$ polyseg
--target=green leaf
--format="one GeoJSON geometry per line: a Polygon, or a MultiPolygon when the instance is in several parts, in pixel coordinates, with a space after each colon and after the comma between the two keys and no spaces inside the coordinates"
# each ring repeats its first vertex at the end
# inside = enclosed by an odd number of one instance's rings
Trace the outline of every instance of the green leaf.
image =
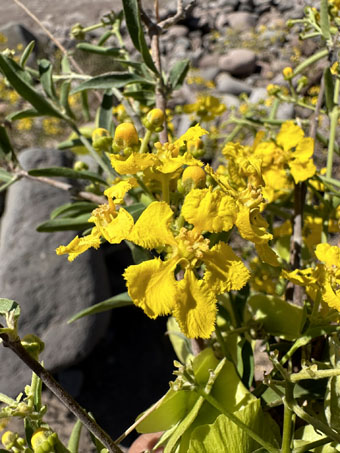
{"type": "Polygon", "coordinates": [[[300,335],[306,319],[306,313],[305,308],[294,305],[276,296],[268,296],[264,294],[257,294],[250,297],[247,302],[247,307],[252,317],[256,321],[261,322],[266,332],[274,336],[278,336],[287,340],[293,340],[299,337],[300,335]]]}
{"type": "Polygon", "coordinates": [[[123,7],[127,28],[130,36],[135,47],[141,54],[146,65],[156,74],[158,73],[153,61],[146,42],[140,16],[140,10],[138,0],[123,0],[123,7]]]}
{"type": "Polygon", "coordinates": [[[152,107],[155,103],[155,95],[154,91],[148,90],[125,90],[123,94],[124,94],[125,97],[129,97],[134,99],[144,105],[152,105],[152,107]]]}
{"type": "Polygon", "coordinates": [[[140,82],[145,82],[145,79],[139,76],[135,75],[131,73],[123,72],[112,72],[97,76],[96,76],[82,83],[72,90],[70,94],[74,94],[85,90],[92,89],[102,89],[106,90],[112,88],[122,88],[128,84],[140,82]]]}
{"type": "Polygon", "coordinates": [[[32,176],[60,177],[70,178],[75,179],[86,179],[94,182],[98,182],[107,186],[108,185],[105,179],[100,176],[96,173],[85,170],[83,171],[77,171],[70,168],[64,167],[50,167],[48,168],[41,168],[29,170],[28,174],[32,176]]]}
{"type": "Polygon", "coordinates": [[[11,160],[13,160],[14,152],[13,148],[9,139],[6,128],[2,125],[0,123],[0,159],[11,160]]]}
{"type": "Polygon", "coordinates": [[[4,298],[0,298],[0,315],[5,316],[10,313],[13,313],[14,319],[18,319],[20,315],[20,307],[18,303],[16,301],[4,298]]]}
{"type": "Polygon", "coordinates": [[[87,222],[90,216],[89,214],[84,214],[74,218],[75,217],[69,218],[64,217],[60,218],[60,217],[53,219],[47,221],[41,224],[37,228],[37,232],[50,232],[72,230],[76,231],[83,230],[91,226],[92,224],[91,222],[87,222]]]}
{"type": "Polygon", "coordinates": [[[24,110],[13,112],[6,116],[6,119],[9,121],[14,121],[26,118],[32,118],[41,116],[41,114],[37,111],[34,109],[24,109],[24,110]]]}
{"type": "Polygon", "coordinates": [[[136,203],[125,207],[125,211],[126,209],[132,216],[135,222],[137,221],[139,217],[145,209],[146,207],[144,204],[140,203],[136,203]]]}
{"type": "Polygon", "coordinates": [[[82,428],[83,426],[79,419],[78,419],[74,425],[67,447],[70,453],[78,453],[79,449],[79,445],[82,428]]]}
{"type": "Polygon", "coordinates": [[[12,176],[11,180],[7,181],[7,182],[0,186],[0,192],[2,192],[8,188],[8,187],[20,179],[15,175],[13,176],[12,176]]]}
{"type": "MultiPolygon", "coordinates": [[[[259,444],[255,441],[241,428],[230,420],[224,414],[220,414],[213,424],[209,424],[198,426],[193,432],[190,441],[188,453],[214,453],[218,452],[233,453],[239,453],[252,452],[259,447],[259,444]]],[[[268,441],[278,445],[277,439],[271,428],[270,423],[261,409],[261,401],[258,399],[251,402],[244,408],[234,413],[234,415],[255,432],[268,441]]]]}
{"type": "Polygon", "coordinates": [[[133,304],[131,299],[127,292],[125,292],[101,302],[96,304],[81,311],[68,320],[68,323],[71,323],[81,318],[86,316],[104,312],[116,308],[128,306],[133,304]]]}
{"type": "Polygon", "coordinates": [[[328,10],[328,0],[321,0],[320,9],[320,22],[322,35],[325,40],[329,40],[331,37],[330,30],[330,26],[328,10]]]}
{"type": "Polygon", "coordinates": [[[103,128],[109,131],[110,131],[112,122],[112,116],[113,98],[113,94],[111,88],[104,93],[102,101],[98,111],[98,127],[103,128]]]}
{"type": "Polygon", "coordinates": [[[71,87],[71,81],[67,80],[62,83],[60,90],[60,94],[59,101],[61,106],[69,117],[73,119],[76,119],[75,115],[72,110],[69,103],[69,95],[71,87]]]}
{"type": "Polygon", "coordinates": [[[91,53],[108,56],[113,56],[115,57],[120,55],[121,53],[121,48],[106,47],[95,45],[88,43],[83,42],[85,43],[78,43],[76,47],[81,50],[86,52],[91,53]]]}
{"type": "Polygon", "coordinates": [[[69,58],[70,57],[66,54],[64,55],[63,56],[61,62],[61,72],[64,74],[69,74],[72,72],[70,63],[69,58]]]}
{"type": "Polygon", "coordinates": [[[324,71],[325,92],[325,96],[327,111],[331,112],[334,106],[334,88],[333,77],[330,71],[330,67],[326,67],[324,71]]]}
{"type": "Polygon", "coordinates": [[[152,254],[147,250],[131,242],[127,241],[125,241],[129,248],[131,252],[133,260],[135,264],[139,264],[145,261],[149,260],[153,258],[152,254]]]}
{"type": "Polygon", "coordinates": [[[47,96],[51,99],[55,101],[58,101],[58,97],[57,97],[54,84],[52,75],[53,71],[53,67],[51,63],[46,59],[43,59],[38,61],[38,66],[40,77],[40,81],[45,92],[47,96]]]}
{"type": "Polygon", "coordinates": [[[186,59],[185,60],[177,61],[171,69],[170,71],[169,78],[169,83],[172,90],[178,89],[183,83],[188,71],[190,67],[190,60],[186,59]]]}
{"type": "Polygon", "coordinates": [[[56,208],[51,212],[50,217],[52,219],[62,216],[70,217],[74,217],[86,212],[91,213],[97,206],[97,204],[90,202],[82,201],[78,201],[80,202],[68,203],[67,203],[56,208]]]}
{"type": "Polygon", "coordinates": [[[7,182],[11,181],[13,177],[13,175],[2,168],[0,168],[0,181],[7,182]]]}
{"type": "Polygon", "coordinates": [[[20,96],[29,102],[40,114],[54,117],[63,118],[63,115],[47,100],[30,85],[28,81],[30,77],[28,73],[21,68],[15,61],[1,54],[0,55],[0,70],[20,96]]]}
{"type": "Polygon", "coordinates": [[[173,347],[178,358],[181,363],[185,364],[194,357],[192,353],[191,345],[190,341],[181,331],[175,318],[169,317],[167,321],[167,334],[168,334],[173,347]]]}
{"type": "Polygon", "coordinates": [[[19,63],[22,68],[24,68],[28,59],[30,56],[33,50],[35,45],[35,41],[33,39],[26,47],[23,52],[20,58],[20,62],[19,63]]]}

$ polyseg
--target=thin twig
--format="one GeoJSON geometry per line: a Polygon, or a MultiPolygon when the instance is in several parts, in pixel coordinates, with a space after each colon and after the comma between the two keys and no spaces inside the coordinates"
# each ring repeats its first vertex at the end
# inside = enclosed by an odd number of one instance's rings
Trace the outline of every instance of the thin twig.
{"type": "Polygon", "coordinates": [[[122,451],[111,438],[88,414],[64,389],[53,377],[46,369],[41,366],[39,362],[34,359],[26,350],[22,345],[19,338],[12,340],[5,334],[0,334],[4,346],[9,348],[27,365],[58,398],[81,422],[98,440],[108,449],[109,453],[122,453],[122,451]]]}
{"type": "Polygon", "coordinates": [[[59,181],[46,177],[38,177],[30,175],[26,170],[20,170],[15,174],[19,177],[23,177],[31,180],[40,182],[68,192],[77,197],[93,202],[97,204],[103,204],[107,202],[106,198],[101,196],[96,195],[82,190],[79,190],[70,184],[59,181]]]}
{"type": "Polygon", "coordinates": [[[196,4],[196,0],[191,0],[189,4],[184,8],[183,5],[183,0],[177,0],[177,11],[175,15],[160,22],[158,24],[159,27],[164,30],[170,27],[185,17],[192,9],[195,5],[196,4]]]}

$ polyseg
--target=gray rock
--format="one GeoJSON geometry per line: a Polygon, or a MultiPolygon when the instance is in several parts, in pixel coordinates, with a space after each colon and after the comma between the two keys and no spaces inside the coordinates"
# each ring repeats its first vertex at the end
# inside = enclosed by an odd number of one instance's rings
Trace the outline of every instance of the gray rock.
{"type": "Polygon", "coordinates": [[[212,66],[216,66],[218,65],[218,61],[220,57],[218,54],[212,53],[212,54],[207,53],[200,59],[199,64],[199,68],[209,68],[212,66]]]}
{"type": "Polygon", "coordinates": [[[253,0],[253,3],[257,13],[260,14],[270,10],[271,6],[271,0],[253,0]]]}
{"type": "Polygon", "coordinates": [[[276,116],[277,119],[286,120],[292,119],[294,116],[294,106],[293,104],[285,103],[281,103],[278,108],[276,116]]]}
{"type": "Polygon", "coordinates": [[[226,105],[227,109],[227,110],[231,108],[235,108],[237,109],[240,105],[240,101],[237,96],[230,94],[225,94],[220,97],[221,101],[226,105]]]}
{"type": "MultiPolygon", "coordinates": [[[[6,208],[2,218],[0,242],[0,293],[1,297],[17,300],[21,307],[21,315],[19,321],[19,333],[21,337],[30,332],[39,335],[45,343],[45,350],[42,357],[47,368],[55,371],[71,365],[85,357],[92,349],[105,332],[109,319],[106,314],[86,317],[68,326],[67,321],[72,315],[93,304],[102,301],[110,296],[106,271],[103,256],[100,251],[86,252],[73,263],[68,262],[65,256],[57,256],[55,250],[58,245],[67,244],[76,234],[72,231],[49,233],[38,233],[35,227],[48,218],[53,208],[70,201],[68,193],[35,181],[21,180],[9,188],[6,199],[6,208]]],[[[23,390],[25,384],[30,382],[30,370],[11,352],[1,347],[0,352],[1,373],[0,378],[0,391],[13,396],[23,390]]],[[[49,167],[59,165],[65,165],[65,154],[57,150],[27,149],[20,154],[20,160],[23,168],[49,167]]]]}
{"type": "Polygon", "coordinates": [[[219,0],[217,3],[219,8],[221,8],[225,9],[230,7],[231,8],[234,10],[236,9],[239,3],[239,0],[219,0]]]}
{"type": "Polygon", "coordinates": [[[247,31],[250,29],[248,28],[253,28],[256,26],[257,16],[254,14],[244,11],[240,11],[229,14],[228,17],[229,26],[235,30],[240,31],[247,31]]]}
{"type": "Polygon", "coordinates": [[[236,96],[242,93],[251,94],[251,87],[246,83],[242,81],[235,79],[227,73],[223,72],[217,76],[216,80],[216,84],[217,90],[221,93],[226,93],[236,95],[236,96]]]}
{"type": "Polygon", "coordinates": [[[200,72],[201,76],[206,80],[211,81],[215,80],[217,76],[220,71],[218,67],[214,66],[213,66],[202,69],[200,72]]]}
{"type": "Polygon", "coordinates": [[[219,58],[218,65],[221,70],[228,71],[231,75],[244,77],[248,76],[254,72],[256,67],[256,55],[254,51],[247,49],[239,48],[241,49],[233,49],[229,51],[226,55],[223,55],[219,58]]]}
{"type": "Polygon", "coordinates": [[[266,88],[258,87],[257,87],[252,90],[251,94],[248,99],[250,103],[255,104],[259,103],[259,102],[263,101],[268,98],[268,96],[266,88]]]}
{"type": "Polygon", "coordinates": [[[171,27],[170,27],[167,33],[167,37],[177,38],[182,37],[187,37],[189,33],[189,28],[184,25],[179,25],[177,24],[171,27]]]}

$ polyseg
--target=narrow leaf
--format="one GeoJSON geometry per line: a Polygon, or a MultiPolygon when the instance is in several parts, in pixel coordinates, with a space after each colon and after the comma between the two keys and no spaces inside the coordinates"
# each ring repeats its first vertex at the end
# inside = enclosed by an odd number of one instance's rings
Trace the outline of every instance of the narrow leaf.
{"type": "Polygon", "coordinates": [[[26,47],[23,52],[20,58],[20,62],[19,63],[22,68],[24,68],[28,59],[30,56],[33,50],[35,45],[35,41],[33,39],[26,47]]]}
{"type": "Polygon", "coordinates": [[[0,159],[13,160],[14,152],[13,148],[9,139],[6,128],[2,125],[0,123],[0,159]]]}
{"type": "Polygon", "coordinates": [[[97,204],[90,202],[82,201],[78,201],[80,202],[68,203],[64,204],[54,209],[50,214],[50,218],[53,219],[57,217],[64,216],[69,217],[74,217],[84,213],[91,213],[97,206],[97,204]]]}
{"type": "Polygon", "coordinates": [[[68,55],[64,55],[62,58],[61,63],[61,70],[63,74],[69,74],[73,71],[71,71],[71,67],[68,55]]]}
{"type": "Polygon", "coordinates": [[[83,230],[91,225],[91,224],[88,220],[90,216],[89,214],[84,214],[74,218],[70,218],[60,217],[46,221],[38,226],[37,229],[38,232],[50,232],[71,230],[76,231],[83,230]]]}
{"type": "Polygon", "coordinates": [[[190,67],[190,61],[187,59],[176,62],[172,68],[171,68],[169,76],[169,83],[172,90],[174,90],[180,87],[183,83],[188,71],[190,67]]]}
{"type": "Polygon", "coordinates": [[[32,176],[36,176],[59,177],[63,177],[75,179],[87,179],[92,181],[101,183],[107,185],[107,181],[96,173],[88,171],[78,171],[65,167],[50,167],[48,168],[42,168],[29,170],[28,173],[32,176]]]}
{"type": "Polygon", "coordinates": [[[98,111],[98,127],[103,128],[109,131],[111,129],[112,119],[113,96],[111,88],[104,93],[101,105],[98,111]]]}
{"type": "Polygon", "coordinates": [[[103,312],[117,308],[126,306],[133,305],[133,303],[130,297],[127,292],[125,292],[94,305],[83,310],[79,312],[70,319],[69,318],[68,323],[71,323],[85,316],[91,315],[103,312]]]}
{"type": "Polygon", "coordinates": [[[59,100],[60,104],[68,116],[73,119],[76,119],[75,115],[72,110],[69,104],[69,96],[71,85],[71,81],[67,80],[62,83],[60,91],[60,96],[59,100]]]}
{"type": "Polygon", "coordinates": [[[125,208],[132,216],[135,222],[137,221],[139,217],[145,209],[145,205],[141,203],[137,203],[130,205],[125,207],[125,208]]]}
{"type": "Polygon", "coordinates": [[[334,86],[333,77],[331,73],[329,66],[328,68],[325,68],[324,72],[325,92],[325,99],[326,103],[327,111],[330,112],[333,110],[334,104],[334,86]]]}
{"type": "Polygon", "coordinates": [[[122,53],[121,52],[120,48],[106,47],[95,45],[88,43],[83,42],[85,43],[78,43],[76,47],[81,50],[86,52],[91,53],[108,56],[114,56],[114,57],[118,56],[122,53]]]}
{"type": "Polygon", "coordinates": [[[9,182],[13,177],[13,175],[2,168],[0,168],[0,181],[7,182],[9,182]]]}
{"type": "Polygon", "coordinates": [[[331,37],[330,31],[330,27],[328,11],[328,0],[321,0],[320,9],[320,23],[321,27],[322,35],[325,40],[329,40],[331,37]]]}
{"type": "Polygon", "coordinates": [[[53,68],[51,63],[46,59],[39,60],[38,65],[38,66],[40,77],[40,81],[45,92],[48,97],[53,100],[56,101],[58,100],[55,89],[52,74],[53,68]]]}
{"type": "Polygon", "coordinates": [[[145,36],[141,22],[139,5],[137,0],[123,0],[123,7],[127,28],[130,36],[135,47],[141,54],[146,65],[156,74],[159,74],[155,66],[145,40],[145,36]]]}
{"type": "Polygon", "coordinates": [[[11,185],[17,181],[18,181],[18,177],[14,175],[11,179],[12,180],[10,180],[4,184],[0,186],[0,192],[3,192],[5,190],[11,185]]]}
{"type": "Polygon", "coordinates": [[[83,426],[79,419],[78,419],[74,425],[67,447],[70,453],[78,453],[79,449],[79,445],[82,428],[83,426]]]}
{"type": "Polygon", "coordinates": [[[6,119],[9,121],[14,121],[26,118],[32,118],[41,116],[41,115],[37,110],[33,109],[26,109],[19,111],[11,113],[12,114],[7,115],[6,119]]]}
{"type": "Polygon", "coordinates": [[[29,102],[37,111],[43,115],[47,115],[56,117],[63,118],[62,114],[48,101],[29,84],[28,81],[29,74],[22,69],[15,61],[1,54],[0,55],[0,71],[6,76],[10,83],[20,96],[29,102]]]}
{"type": "Polygon", "coordinates": [[[138,76],[131,73],[117,72],[113,72],[94,77],[82,83],[70,92],[72,94],[86,90],[91,89],[104,89],[106,90],[112,88],[122,88],[128,84],[142,82],[146,82],[144,78],[138,76]]]}

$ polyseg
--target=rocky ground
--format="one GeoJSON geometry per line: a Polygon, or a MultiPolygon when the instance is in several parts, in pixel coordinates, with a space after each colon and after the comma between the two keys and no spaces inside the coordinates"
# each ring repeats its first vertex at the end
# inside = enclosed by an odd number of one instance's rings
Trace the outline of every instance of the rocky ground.
{"type": "MultiPolygon", "coordinates": [[[[103,249],[96,262],[92,257],[77,260],[63,275],[60,267],[65,267],[65,262],[55,261],[53,249],[59,244],[68,242],[68,236],[45,235],[35,232],[36,236],[28,234],[35,226],[26,222],[39,205],[39,220],[46,218],[57,204],[51,195],[45,194],[43,202],[38,196],[42,190],[30,189],[31,185],[21,186],[19,181],[6,195],[6,208],[1,220],[0,253],[0,297],[13,297],[26,306],[28,315],[23,320],[23,330],[38,333],[51,344],[46,360],[49,367],[56,370],[56,376],[86,409],[90,410],[107,431],[116,439],[134,420],[135,416],[159,398],[166,390],[171,379],[173,355],[169,341],[165,334],[165,320],[152,321],[136,308],[127,307],[115,310],[111,317],[99,318],[85,326],[86,336],[71,341],[69,332],[63,327],[72,313],[93,303],[124,291],[124,283],[120,275],[131,259],[128,249],[123,247],[103,249]],[[93,349],[90,345],[96,337],[98,345],[93,349]],[[64,359],[72,353],[72,362],[64,359]],[[39,250],[39,256],[36,262],[33,258],[39,250]],[[28,324],[33,316],[35,324],[28,324]],[[72,294],[65,304],[66,295],[72,294]],[[13,275],[25,276],[13,279],[13,275]]],[[[281,72],[284,67],[294,65],[298,58],[311,55],[317,47],[317,43],[298,41],[296,33],[288,34],[285,25],[287,18],[301,18],[304,6],[319,1],[285,0],[199,0],[188,16],[162,36],[161,50],[166,66],[181,58],[190,58],[195,69],[192,74],[214,82],[213,94],[218,95],[228,107],[240,105],[239,94],[246,93],[254,104],[267,97],[265,88],[268,83],[284,83],[281,72]]],[[[77,0],[72,2],[31,0],[26,2],[30,9],[55,36],[69,49],[76,43],[69,38],[69,27],[78,21],[86,26],[97,21],[103,13],[119,7],[120,1],[99,0],[95,1],[77,0]]],[[[9,35],[14,28],[13,39],[30,40],[22,26],[37,38],[44,50],[51,46],[37,26],[14,2],[8,1],[0,16],[0,32],[9,35]]],[[[71,417],[47,391],[44,397],[50,407],[48,419],[64,439],[69,434],[71,417]]],[[[3,357],[1,353],[0,392],[17,393],[12,375],[28,377],[8,355],[3,357]]],[[[48,165],[38,152],[25,151],[22,157],[29,166],[48,165]]],[[[176,2],[162,1],[159,15],[163,18],[175,10],[176,2]]],[[[277,118],[288,119],[295,115],[294,108],[289,104],[280,107],[277,118]]],[[[194,102],[193,86],[187,85],[181,92],[181,102],[194,102]]],[[[87,437],[82,448],[82,452],[91,452],[87,437]]],[[[68,158],[54,154],[52,160],[68,158]]],[[[124,443],[128,447],[134,435],[124,443]]]]}

